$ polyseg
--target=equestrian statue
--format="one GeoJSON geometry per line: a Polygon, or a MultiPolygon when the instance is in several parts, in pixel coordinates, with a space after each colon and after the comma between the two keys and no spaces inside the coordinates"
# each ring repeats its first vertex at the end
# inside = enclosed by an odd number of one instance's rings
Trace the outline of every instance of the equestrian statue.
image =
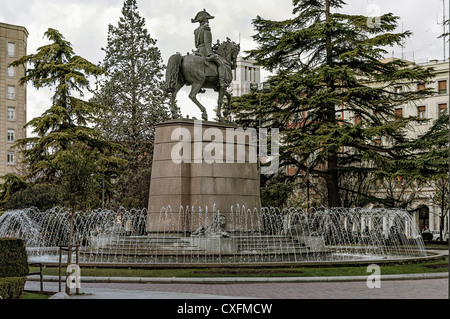
{"type": "Polygon", "coordinates": [[[196,51],[192,54],[188,54],[184,56],[178,53],[169,58],[166,74],[166,78],[164,86],[165,91],[171,94],[170,101],[172,116],[175,119],[180,117],[180,111],[176,104],[176,96],[179,90],[184,86],[191,86],[189,97],[200,109],[202,113],[202,119],[208,121],[208,115],[204,106],[197,100],[197,93],[204,93],[206,89],[212,89],[218,93],[218,104],[216,112],[216,118],[219,122],[224,120],[222,113],[222,107],[224,96],[226,96],[228,102],[226,111],[229,110],[231,103],[231,95],[227,90],[233,79],[232,70],[236,69],[236,62],[240,49],[240,44],[236,44],[228,38],[221,44],[219,40],[213,46],[211,29],[209,25],[209,20],[214,18],[205,10],[198,12],[195,18],[190,20],[193,23],[201,23],[194,33],[196,51]]]}

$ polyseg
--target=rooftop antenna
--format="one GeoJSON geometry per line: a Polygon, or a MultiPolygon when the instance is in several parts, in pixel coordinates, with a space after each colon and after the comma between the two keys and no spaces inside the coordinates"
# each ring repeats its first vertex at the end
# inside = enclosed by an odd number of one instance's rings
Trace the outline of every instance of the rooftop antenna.
{"type": "MultiPolygon", "coordinates": [[[[402,60],[406,59],[404,57],[404,45],[406,40],[403,40],[401,44],[401,58],[402,60]]],[[[404,31],[403,20],[402,23],[402,34],[404,31]]]]}
{"type": "MultiPolygon", "coordinates": [[[[446,17],[445,0],[442,0],[443,6],[443,19],[442,23],[443,29],[443,33],[444,35],[446,30],[445,27],[446,17]]],[[[446,59],[446,36],[443,36],[443,44],[444,58],[444,62],[446,59]]]]}
{"type": "MultiPolygon", "coordinates": [[[[239,40],[238,44],[241,45],[241,32],[239,32],[239,40]]],[[[241,56],[241,51],[239,51],[239,56],[241,56]]]]}
{"type": "MultiPolygon", "coordinates": [[[[446,32],[445,23],[446,19],[446,15],[445,2],[447,0],[442,0],[443,10],[442,23],[438,22],[437,23],[438,25],[442,24],[443,32],[444,35],[446,32]]],[[[446,60],[446,37],[445,35],[441,38],[443,38],[443,48],[444,60],[446,60]]],[[[438,14],[439,13],[435,14],[438,15],[438,14]]]]}

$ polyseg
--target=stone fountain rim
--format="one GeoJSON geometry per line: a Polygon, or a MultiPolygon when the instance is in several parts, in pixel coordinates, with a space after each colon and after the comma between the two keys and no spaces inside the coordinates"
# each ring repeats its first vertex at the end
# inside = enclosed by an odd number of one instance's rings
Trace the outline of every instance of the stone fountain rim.
{"type": "MultiPolygon", "coordinates": [[[[443,259],[447,256],[444,254],[427,250],[427,256],[409,257],[385,259],[370,259],[346,261],[305,261],[283,262],[252,262],[246,263],[242,262],[236,263],[157,263],[153,264],[133,263],[80,263],[78,266],[88,268],[92,267],[97,268],[120,268],[143,269],[155,269],[198,268],[265,268],[288,267],[331,267],[354,266],[362,266],[374,264],[382,264],[387,265],[391,264],[414,263],[443,259]]],[[[58,266],[59,262],[42,262],[36,261],[35,263],[39,263],[45,266],[58,266]]]]}

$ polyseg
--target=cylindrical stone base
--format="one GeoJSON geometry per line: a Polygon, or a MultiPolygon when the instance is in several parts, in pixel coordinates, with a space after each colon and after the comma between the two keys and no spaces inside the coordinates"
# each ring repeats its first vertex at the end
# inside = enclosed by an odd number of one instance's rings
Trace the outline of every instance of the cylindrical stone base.
{"type": "Polygon", "coordinates": [[[182,119],[165,122],[156,126],[155,140],[147,222],[147,232],[189,232],[194,231],[209,221],[205,212],[206,206],[212,217],[213,207],[227,218],[227,231],[238,231],[257,230],[262,227],[259,221],[259,214],[250,214],[246,217],[236,211],[237,206],[260,212],[261,204],[259,186],[259,176],[256,153],[256,138],[254,132],[241,129],[229,124],[182,119]]]}

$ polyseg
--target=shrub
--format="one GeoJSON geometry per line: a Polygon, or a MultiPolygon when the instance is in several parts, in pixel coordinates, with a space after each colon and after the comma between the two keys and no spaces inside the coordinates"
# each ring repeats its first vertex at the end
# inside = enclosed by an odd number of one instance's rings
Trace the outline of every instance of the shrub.
{"type": "Polygon", "coordinates": [[[31,207],[35,207],[42,211],[44,211],[51,208],[63,204],[59,197],[60,189],[58,186],[47,184],[37,184],[29,186],[25,189],[20,190],[12,194],[7,202],[3,206],[5,210],[14,209],[19,209],[31,207]]]}
{"type": "Polygon", "coordinates": [[[433,239],[433,234],[430,232],[424,232],[420,235],[422,235],[423,240],[430,241],[433,239]]]}
{"type": "Polygon", "coordinates": [[[14,299],[19,298],[24,288],[26,277],[29,271],[28,264],[28,258],[23,240],[12,238],[0,238],[0,296],[5,299],[14,299]]]}
{"type": "Polygon", "coordinates": [[[3,278],[0,278],[0,296],[4,299],[18,299],[21,295],[23,291],[25,285],[26,279],[26,277],[7,277],[3,278]]]}

